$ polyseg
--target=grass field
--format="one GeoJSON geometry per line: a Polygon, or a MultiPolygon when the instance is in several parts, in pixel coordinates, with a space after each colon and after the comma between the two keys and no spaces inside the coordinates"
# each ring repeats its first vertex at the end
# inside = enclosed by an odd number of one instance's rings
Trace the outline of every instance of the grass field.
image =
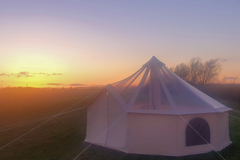
{"type": "MultiPolygon", "coordinates": [[[[47,90],[27,88],[9,88],[7,89],[0,89],[0,148],[20,136],[44,122],[49,118],[67,108],[72,106],[68,113],[57,116],[50,121],[2,149],[0,149],[0,160],[73,160],[80,152],[86,148],[89,144],[83,142],[85,138],[86,130],[86,108],[82,108],[94,98],[94,96],[86,99],[75,105],[74,104],[94,93],[100,88],[82,89],[57,89],[47,90]],[[23,124],[29,121],[33,123],[19,127],[14,124],[23,124]],[[79,110],[70,111],[77,108],[79,110]],[[39,120],[35,122],[32,120],[39,120]],[[43,119],[38,119],[43,117],[43,119]]],[[[222,159],[215,151],[208,153],[194,156],[176,157],[155,156],[127,154],[93,145],[87,149],[78,159],[95,160],[103,160],[108,159],[113,160],[117,159],[118,160],[160,160],[158,159],[168,160],[172,159],[177,160],[187,160],[194,159],[198,160],[203,159],[222,159]]],[[[229,116],[230,132],[230,138],[233,143],[219,153],[227,160],[239,160],[240,158],[240,112],[230,111],[230,114],[235,117],[229,116]]],[[[239,104],[230,104],[226,103],[229,107],[236,108],[240,108],[239,104]]]]}

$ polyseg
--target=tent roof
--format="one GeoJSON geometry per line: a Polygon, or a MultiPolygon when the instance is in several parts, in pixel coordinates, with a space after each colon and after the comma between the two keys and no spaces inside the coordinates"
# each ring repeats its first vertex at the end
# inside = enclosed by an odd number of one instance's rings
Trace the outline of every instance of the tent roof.
{"type": "Polygon", "coordinates": [[[118,101],[122,105],[126,112],[137,113],[143,113],[166,114],[185,114],[204,113],[208,113],[223,112],[231,109],[225,106],[203,93],[186,82],[172,72],[160,61],[154,56],[139,69],[139,70],[129,77],[121,81],[107,85],[106,88],[118,101]]]}

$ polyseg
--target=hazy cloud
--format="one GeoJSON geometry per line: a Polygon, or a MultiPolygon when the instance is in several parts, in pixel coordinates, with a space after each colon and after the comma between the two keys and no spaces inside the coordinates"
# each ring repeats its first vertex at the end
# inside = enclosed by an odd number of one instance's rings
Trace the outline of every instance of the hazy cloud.
{"type": "Polygon", "coordinates": [[[86,84],[80,84],[77,83],[73,84],[69,84],[69,86],[84,86],[86,84]]]}
{"type": "Polygon", "coordinates": [[[42,73],[44,72],[36,73],[32,73],[25,71],[24,71],[17,73],[13,73],[9,74],[1,73],[0,76],[9,76],[7,77],[13,76],[18,78],[23,77],[34,77],[36,75],[52,76],[54,76],[62,75],[62,73],[42,73]]]}
{"type": "Polygon", "coordinates": [[[69,84],[55,83],[47,83],[45,84],[40,84],[42,85],[55,86],[59,86],[63,87],[61,86],[72,87],[77,87],[75,88],[82,87],[103,87],[106,85],[102,85],[88,84],[83,84],[77,83],[69,84]]]}
{"type": "Polygon", "coordinates": [[[232,58],[217,58],[218,61],[222,62],[226,62],[237,58],[238,57],[234,57],[232,58]]]}
{"type": "Polygon", "coordinates": [[[52,85],[59,86],[57,85],[62,85],[64,84],[56,83],[47,83],[47,85],[52,85]]]}
{"type": "Polygon", "coordinates": [[[41,72],[37,74],[42,75],[50,76],[52,74],[47,73],[43,73],[41,72]]]}
{"type": "Polygon", "coordinates": [[[11,76],[9,74],[1,73],[0,76],[11,76]]]}
{"type": "Polygon", "coordinates": [[[62,73],[44,73],[41,72],[37,74],[49,76],[54,75],[62,75],[62,73]]]}
{"type": "Polygon", "coordinates": [[[237,77],[225,77],[222,79],[227,80],[235,80],[239,78],[237,77]]]}
{"type": "Polygon", "coordinates": [[[54,73],[51,75],[62,75],[62,73],[54,73]]]}
{"type": "Polygon", "coordinates": [[[28,72],[20,72],[16,74],[12,74],[10,75],[14,75],[14,76],[19,78],[20,77],[33,77],[33,75],[28,72]]]}

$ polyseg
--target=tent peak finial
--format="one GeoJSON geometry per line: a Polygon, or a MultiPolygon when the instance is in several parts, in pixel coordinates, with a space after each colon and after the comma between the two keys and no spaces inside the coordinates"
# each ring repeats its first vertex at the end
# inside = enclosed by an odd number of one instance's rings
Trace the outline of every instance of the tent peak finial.
{"type": "Polygon", "coordinates": [[[143,65],[143,67],[145,67],[149,65],[153,65],[160,64],[164,66],[165,66],[165,64],[159,60],[154,56],[152,56],[152,57],[148,62],[143,65]]]}

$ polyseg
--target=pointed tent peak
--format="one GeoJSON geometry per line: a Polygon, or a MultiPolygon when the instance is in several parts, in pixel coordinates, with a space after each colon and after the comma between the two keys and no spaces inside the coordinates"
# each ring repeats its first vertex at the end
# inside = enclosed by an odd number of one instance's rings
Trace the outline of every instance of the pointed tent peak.
{"type": "Polygon", "coordinates": [[[146,63],[136,72],[132,75],[118,82],[116,82],[106,86],[106,88],[119,102],[124,108],[127,112],[140,113],[147,113],[170,114],[182,114],[205,113],[209,113],[224,112],[230,110],[229,108],[223,105],[209,97],[186,82],[169,70],[163,63],[153,56],[150,60],[146,63]]]}
{"type": "Polygon", "coordinates": [[[148,61],[148,62],[143,65],[143,67],[145,67],[159,64],[163,66],[165,66],[165,64],[159,60],[154,56],[148,61]]]}

